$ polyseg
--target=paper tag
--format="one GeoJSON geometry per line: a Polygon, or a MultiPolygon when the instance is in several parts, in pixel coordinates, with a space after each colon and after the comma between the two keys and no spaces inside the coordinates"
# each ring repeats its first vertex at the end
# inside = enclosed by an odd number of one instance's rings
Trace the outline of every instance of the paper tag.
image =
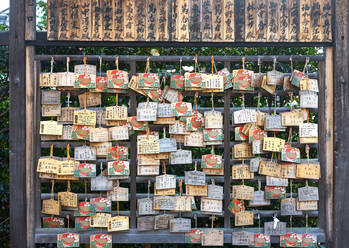
{"type": "Polygon", "coordinates": [[[61,103],[61,93],[60,91],[50,90],[42,90],[41,102],[43,105],[46,104],[55,104],[60,105],[61,103]]]}
{"type": "Polygon", "coordinates": [[[254,196],[253,200],[249,201],[249,205],[247,206],[251,207],[264,206],[269,206],[271,204],[270,200],[265,199],[265,192],[260,190],[254,192],[254,196]]]}
{"type": "Polygon", "coordinates": [[[234,158],[246,158],[253,157],[252,150],[252,146],[250,144],[246,143],[240,143],[242,144],[238,144],[234,145],[233,150],[234,158]]]}
{"type": "Polygon", "coordinates": [[[127,126],[117,126],[109,128],[109,136],[110,140],[128,140],[129,138],[129,131],[127,126]]]}
{"type": "Polygon", "coordinates": [[[42,104],[42,110],[41,112],[43,117],[49,117],[60,116],[61,114],[61,106],[60,104],[48,105],[44,104],[43,106],[42,104]]]}
{"type": "Polygon", "coordinates": [[[301,91],[299,92],[300,98],[300,107],[303,108],[318,108],[318,96],[316,92],[308,91],[301,91]]]}
{"type": "Polygon", "coordinates": [[[205,146],[204,141],[204,134],[201,132],[190,132],[189,134],[185,135],[184,142],[184,146],[199,147],[203,147],[205,146]]]}
{"type": "Polygon", "coordinates": [[[239,164],[241,165],[233,165],[232,168],[232,179],[253,179],[254,177],[254,173],[252,172],[250,172],[249,165],[243,164],[239,164]]]}
{"type": "Polygon", "coordinates": [[[63,234],[57,234],[57,247],[61,248],[62,247],[79,247],[80,245],[80,235],[76,233],[65,233],[63,234]]]}
{"type": "Polygon", "coordinates": [[[176,188],[176,175],[167,175],[167,174],[165,175],[157,176],[156,179],[156,188],[159,189],[165,189],[176,188]]]}
{"type": "Polygon", "coordinates": [[[233,185],[232,190],[232,197],[237,199],[244,200],[253,200],[254,198],[254,187],[252,187],[244,185],[233,185]]]}
{"type": "Polygon", "coordinates": [[[241,231],[236,231],[232,233],[232,245],[241,246],[249,246],[253,245],[254,241],[254,234],[253,232],[241,231]]]}
{"type": "Polygon", "coordinates": [[[192,104],[188,102],[178,102],[174,103],[171,103],[171,107],[173,115],[174,116],[192,116],[192,104]]]}
{"type": "Polygon", "coordinates": [[[61,209],[60,202],[55,200],[50,199],[48,200],[43,200],[42,203],[42,213],[50,215],[58,215],[59,217],[61,209]]]}
{"type": "Polygon", "coordinates": [[[280,247],[299,247],[301,246],[302,238],[301,234],[293,233],[287,233],[286,235],[280,236],[280,247]]]}
{"type": "Polygon", "coordinates": [[[83,161],[89,161],[96,160],[96,149],[92,147],[86,146],[83,146],[79,147],[75,147],[74,150],[74,160],[83,161]]]}
{"type": "Polygon", "coordinates": [[[129,162],[128,161],[124,161],[118,160],[116,161],[112,161],[108,162],[108,175],[111,176],[128,175],[130,174],[129,162]]]}
{"type": "Polygon", "coordinates": [[[175,164],[192,164],[192,151],[190,150],[182,150],[180,149],[175,152],[171,152],[170,159],[170,164],[174,165],[175,164]]]}
{"type": "Polygon", "coordinates": [[[40,121],[40,134],[43,135],[62,135],[63,133],[63,125],[59,124],[55,121],[40,121]]]}
{"type": "Polygon", "coordinates": [[[234,123],[232,124],[239,124],[248,123],[252,123],[257,121],[257,111],[254,109],[241,109],[243,110],[236,111],[235,110],[233,114],[234,118],[234,123]]]}
{"type": "Polygon", "coordinates": [[[207,184],[203,185],[188,185],[187,183],[186,188],[186,195],[193,196],[207,196],[208,194],[208,189],[207,184]]]}
{"type": "Polygon", "coordinates": [[[116,217],[109,218],[108,223],[108,229],[107,227],[108,232],[120,231],[129,230],[129,216],[114,216],[116,217]]]}
{"type": "Polygon", "coordinates": [[[321,173],[320,164],[312,164],[304,163],[302,164],[297,164],[297,169],[296,174],[297,178],[315,179],[319,179],[321,175],[321,173]]]}
{"type": "Polygon", "coordinates": [[[102,234],[98,234],[92,235],[90,237],[90,247],[93,248],[112,248],[112,235],[106,234],[100,233],[102,234]]]}
{"type": "Polygon", "coordinates": [[[153,208],[155,210],[174,210],[175,208],[175,197],[171,196],[156,196],[154,197],[153,208]]]}
{"type": "Polygon", "coordinates": [[[58,201],[59,201],[61,206],[68,207],[77,207],[77,194],[70,192],[58,192],[58,201]]]}
{"type": "Polygon", "coordinates": [[[314,187],[306,186],[304,187],[298,188],[298,200],[301,201],[315,201],[319,200],[319,196],[318,187],[314,187]]]}
{"type": "Polygon", "coordinates": [[[253,225],[254,223],[254,215],[252,211],[242,211],[235,214],[235,226],[242,226],[253,225]]]}
{"type": "Polygon", "coordinates": [[[191,229],[191,219],[187,218],[172,218],[174,219],[170,219],[170,232],[189,232],[191,229]]]}
{"type": "Polygon", "coordinates": [[[204,230],[204,232],[202,234],[201,241],[201,245],[204,246],[223,246],[224,244],[224,231],[222,230],[214,229],[210,229],[208,230],[204,230]]]}

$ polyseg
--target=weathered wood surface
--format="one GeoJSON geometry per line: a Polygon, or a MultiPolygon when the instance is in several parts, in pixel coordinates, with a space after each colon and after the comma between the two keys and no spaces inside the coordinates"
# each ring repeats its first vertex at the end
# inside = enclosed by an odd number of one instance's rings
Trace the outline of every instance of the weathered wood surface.
{"type": "Polygon", "coordinates": [[[334,162],[335,166],[334,171],[334,180],[335,184],[334,193],[334,207],[333,240],[332,247],[345,247],[349,242],[349,236],[347,235],[349,231],[349,221],[348,223],[349,213],[348,209],[349,203],[349,188],[346,186],[349,175],[348,163],[349,159],[349,114],[349,55],[349,2],[346,0],[335,0],[335,28],[334,41],[335,41],[333,62],[334,76],[334,162]]]}
{"type": "Polygon", "coordinates": [[[231,42],[235,41],[258,42],[332,42],[332,4],[331,0],[312,1],[308,0],[243,0],[209,0],[205,1],[193,0],[167,0],[145,1],[128,0],[88,1],[48,0],[48,29],[47,40],[102,41],[143,41],[214,42],[231,42]]]}

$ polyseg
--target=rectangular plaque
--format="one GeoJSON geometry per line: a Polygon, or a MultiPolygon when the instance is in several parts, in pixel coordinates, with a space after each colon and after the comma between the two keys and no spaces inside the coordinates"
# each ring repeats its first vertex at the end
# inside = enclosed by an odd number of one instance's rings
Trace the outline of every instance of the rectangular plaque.
{"type": "Polygon", "coordinates": [[[173,152],[177,151],[177,143],[175,139],[168,138],[164,138],[159,140],[160,151],[159,151],[160,153],[169,152],[173,152]]]}
{"type": "Polygon", "coordinates": [[[184,150],[180,149],[174,152],[171,152],[170,159],[170,164],[174,165],[175,164],[192,164],[192,151],[190,150],[184,150]]]}
{"type": "Polygon", "coordinates": [[[101,97],[101,93],[89,92],[86,93],[78,95],[80,107],[83,108],[85,107],[83,106],[89,107],[96,106],[100,106],[102,103],[101,97]],[[85,104],[85,100],[86,98],[86,102],[85,104]]]}
{"type": "Polygon", "coordinates": [[[268,176],[277,177],[281,177],[281,168],[280,164],[270,161],[261,161],[260,164],[258,172],[259,174],[268,176]]]}
{"type": "Polygon", "coordinates": [[[207,196],[208,194],[208,189],[207,185],[186,185],[186,195],[193,196],[207,196]]]}
{"type": "Polygon", "coordinates": [[[232,179],[253,179],[254,177],[254,173],[252,172],[250,172],[249,165],[243,164],[239,164],[241,165],[233,165],[232,168],[232,179]]]}
{"type": "Polygon", "coordinates": [[[91,227],[95,227],[106,228],[108,225],[108,221],[110,217],[111,219],[111,214],[107,213],[95,213],[95,215],[91,216],[90,221],[90,225],[91,227]]]}
{"type": "Polygon", "coordinates": [[[253,225],[254,223],[254,213],[251,211],[242,211],[235,214],[235,226],[242,226],[253,225]]]}
{"type": "Polygon", "coordinates": [[[283,126],[298,126],[304,122],[304,115],[302,111],[298,110],[296,110],[289,112],[285,112],[281,113],[282,125],[283,126]]]}
{"type": "Polygon", "coordinates": [[[232,245],[241,246],[250,246],[254,244],[254,234],[253,232],[241,231],[237,231],[232,233],[232,245]]]}
{"type": "Polygon", "coordinates": [[[282,120],[281,115],[267,115],[265,119],[265,130],[270,131],[286,131],[286,127],[283,127],[282,124],[282,120]]]}
{"type": "Polygon", "coordinates": [[[296,202],[296,198],[285,198],[287,199],[282,199],[280,205],[280,210],[281,216],[297,215],[301,215],[303,213],[298,211],[297,212],[296,202]]]}
{"type": "Polygon", "coordinates": [[[192,211],[192,201],[190,197],[191,196],[176,196],[175,199],[175,211],[184,212],[188,212],[192,211]]]}
{"type": "Polygon", "coordinates": [[[297,200],[296,205],[297,203],[297,211],[308,211],[317,210],[318,208],[318,201],[302,201],[302,202],[297,200]]]}
{"type": "Polygon", "coordinates": [[[60,104],[56,104],[50,105],[45,104],[43,105],[42,106],[42,112],[41,112],[43,117],[49,117],[60,116],[61,114],[61,106],[60,104]]]}
{"type": "Polygon", "coordinates": [[[285,235],[287,231],[286,230],[286,222],[275,222],[271,221],[273,222],[265,222],[264,225],[264,233],[271,236],[278,236],[285,235]]]}
{"type": "Polygon", "coordinates": [[[128,140],[129,138],[129,131],[127,126],[126,125],[124,126],[117,126],[109,128],[109,136],[110,140],[128,140]]]}
{"type": "Polygon", "coordinates": [[[40,134],[43,135],[62,135],[63,133],[63,125],[59,124],[55,121],[40,121],[40,134]]]}
{"type": "Polygon", "coordinates": [[[107,248],[111,248],[112,246],[112,235],[100,233],[101,234],[90,235],[90,248],[100,248],[104,247],[107,248]]]}
{"type": "Polygon", "coordinates": [[[239,124],[248,123],[252,123],[257,121],[257,111],[253,109],[244,109],[242,110],[236,111],[233,113],[234,119],[234,123],[232,124],[239,124]]]}
{"type": "Polygon", "coordinates": [[[265,186],[265,199],[282,199],[286,197],[286,187],[274,186],[265,186]]]}
{"type": "Polygon", "coordinates": [[[307,138],[318,137],[318,124],[314,123],[303,123],[299,125],[299,137],[302,138],[307,138]]]}
{"type": "Polygon", "coordinates": [[[157,230],[168,229],[169,227],[169,221],[175,217],[173,215],[163,214],[164,215],[159,215],[155,216],[155,222],[154,229],[157,230]]]}
{"type": "Polygon", "coordinates": [[[109,161],[108,164],[108,175],[111,176],[116,176],[129,175],[130,173],[130,169],[129,162],[127,161],[117,160],[115,161],[109,161]]]}
{"type": "Polygon", "coordinates": [[[151,198],[144,198],[142,199],[138,199],[137,204],[138,215],[153,215],[158,213],[158,211],[155,211],[153,207],[153,199],[151,198]]]}
{"type": "Polygon", "coordinates": [[[176,188],[176,175],[161,175],[156,177],[156,188],[159,189],[165,189],[176,188]]]}
{"type": "Polygon", "coordinates": [[[113,106],[111,107],[106,107],[106,111],[105,118],[107,120],[127,120],[128,116],[128,108],[125,106],[113,106]]]}
{"type": "Polygon", "coordinates": [[[288,179],[286,178],[280,178],[268,176],[266,176],[266,185],[271,186],[288,186],[288,179]]]}
{"type": "Polygon", "coordinates": [[[251,144],[245,143],[240,143],[242,144],[238,144],[234,145],[233,150],[234,158],[248,158],[253,157],[252,151],[252,147],[251,144]]]}
{"type": "Polygon", "coordinates": [[[265,199],[265,192],[260,190],[256,191],[254,191],[254,196],[253,200],[249,201],[249,205],[247,205],[251,207],[262,206],[269,206],[271,204],[270,200],[265,199]]]}
{"type": "Polygon", "coordinates": [[[137,150],[138,154],[154,154],[159,153],[160,149],[159,139],[143,139],[137,141],[137,150]]]}
{"type": "Polygon", "coordinates": [[[207,198],[210,199],[223,200],[223,187],[219,185],[211,184],[210,183],[207,187],[207,198]]]}
{"type": "Polygon", "coordinates": [[[303,187],[298,188],[298,200],[301,201],[315,201],[319,200],[319,196],[318,187],[314,187],[307,186],[303,187]]]}
{"type": "Polygon", "coordinates": [[[310,91],[301,91],[299,92],[300,98],[300,107],[303,108],[309,108],[314,109],[318,108],[318,95],[316,92],[310,91]]]}
{"type": "Polygon", "coordinates": [[[42,90],[41,100],[41,104],[61,104],[61,93],[60,91],[50,90],[42,90]]]}
{"type": "Polygon", "coordinates": [[[197,147],[203,147],[205,146],[204,141],[204,134],[201,132],[190,132],[190,133],[185,135],[184,140],[184,146],[197,147]]]}
{"type": "Polygon", "coordinates": [[[155,196],[154,198],[153,209],[156,210],[174,210],[176,202],[175,201],[175,197],[171,196],[155,196]]]}
{"type": "Polygon", "coordinates": [[[52,199],[48,199],[50,200],[43,200],[42,203],[42,213],[50,215],[60,215],[61,207],[60,202],[52,199]]]}
{"type": "Polygon", "coordinates": [[[103,175],[100,175],[94,178],[91,178],[91,191],[109,191],[113,189],[113,181],[107,179],[109,178],[103,175]]]}
{"type": "Polygon", "coordinates": [[[137,220],[137,230],[140,231],[149,231],[154,230],[155,221],[155,217],[153,216],[146,216],[142,217],[138,217],[137,220]]]}
{"type": "Polygon", "coordinates": [[[77,110],[79,111],[74,111],[74,120],[73,124],[76,125],[80,125],[95,126],[96,124],[96,113],[95,111],[87,110],[77,110]]]}
{"type": "Polygon", "coordinates": [[[155,165],[147,166],[149,165],[142,166],[144,165],[138,165],[137,168],[137,175],[140,176],[150,176],[159,175],[159,165],[155,165]]]}
{"type": "Polygon", "coordinates": [[[86,160],[89,161],[96,160],[96,149],[93,147],[86,146],[82,146],[80,147],[75,147],[74,150],[74,160],[82,161],[86,160]]]}
{"type": "Polygon", "coordinates": [[[172,218],[174,219],[170,219],[170,232],[189,232],[191,228],[191,219],[185,218],[172,218]]]}
{"type": "Polygon", "coordinates": [[[64,233],[62,234],[57,234],[57,247],[61,248],[66,247],[79,247],[80,245],[80,234],[74,233],[64,233]]]}
{"type": "Polygon", "coordinates": [[[93,229],[90,225],[90,221],[91,217],[89,216],[84,216],[80,217],[75,217],[75,230],[78,231],[92,230],[93,229]]]}
{"type": "Polygon", "coordinates": [[[297,170],[296,174],[297,178],[315,179],[319,179],[321,174],[320,164],[314,164],[305,163],[301,164],[297,164],[297,170]]]}
{"type": "Polygon", "coordinates": [[[58,201],[59,201],[61,206],[68,207],[77,207],[77,194],[70,192],[58,192],[58,201]]]}
{"type": "Polygon", "coordinates": [[[244,185],[233,185],[232,188],[232,197],[237,199],[244,200],[253,200],[254,198],[254,187],[252,187],[244,185]]]}
{"type": "Polygon", "coordinates": [[[90,131],[90,142],[105,142],[109,141],[109,132],[108,128],[91,128],[90,131]]]}
{"type": "Polygon", "coordinates": [[[213,229],[209,229],[203,231],[201,239],[201,245],[204,246],[223,246],[224,244],[224,232],[223,230],[213,229]]]}
{"type": "Polygon", "coordinates": [[[109,218],[108,221],[108,229],[107,227],[108,232],[121,231],[129,230],[129,216],[114,216],[116,217],[109,218]]]}
{"type": "Polygon", "coordinates": [[[112,142],[100,142],[96,143],[90,143],[90,146],[95,148],[96,150],[96,156],[99,157],[107,157],[109,147],[110,148],[112,148],[112,142]]]}
{"type": "Polygon", "coordinates": [[[200,211],[204,212],[221,213],[223,209],[223,204],[222,200],[211,199],[202,197],[201,200],[201,207],[200,211]]]}
{"type": "Polygon", "coordinates": [[[301,247],[302,237],[302,235],[301,234],[293,233],[287,233],[286,235],[280,236],[280,247],[301,247]]]}
{"type": "MultiPolygon", "coordinates": [[[[163,93],[163,98],[169,102],[171,103],[175,103],[178,102],[178,96],[179,94],[178,90],[169,88],[168,86],[165,86],[163,93]]],[[[159,117],[168,117],[173,116],[171,106],[171,104],[164,103],[160,103],[158,107],[158,114],[159,117]],[[159,109],[163,108],[163,110],[161,110],[159,109]],[[162,112],[162,114],[159,113],[160,112],[162,112]]]]}
{"type": "Polygon", "coordinates": [[[185,171],[185,184],[194,185],[199,185],[204,186],[206,183],[206,176],[204,172],[196,171],[185,171]]]}
{"type": "Polygon", "coordinates": [[[62,108],[61,109],[61,115],[57,117],[57,121],[60,122],[70,123],[72,124],[74,120],[74,111],[78,110],[80,108],[70,107],[64,107],[62,108]]]}
{"type": "Polygon", "coordinates": [[[112,201],[129,201],[129,188],[124,187],[120,187],[116,186],[118,187],[113,187],[113,190],[108,192],[107,193],[108,198],[112,201]]]}
{"type": "Polygon", "coordinates": [[[65,220],[64,218],[56,217],[50,216],[52,217],[43,217],[42,220],[43,224],[43,228],[63,228],[65,227],[64,220],[65,220]]]}

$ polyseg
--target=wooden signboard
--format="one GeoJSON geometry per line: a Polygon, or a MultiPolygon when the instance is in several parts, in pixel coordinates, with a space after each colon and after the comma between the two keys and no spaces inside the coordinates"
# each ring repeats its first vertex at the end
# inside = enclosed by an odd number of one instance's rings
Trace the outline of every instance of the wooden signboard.
{"type": "Polygon", "coordinates": [[[250,172],[249,165],[243,164],[239,164],[241,165],[233,165],[232,168],[232,179],[253,179],[254,177],[254,173],[252,172],[250,172]]]}
{"type": "Polygon", "coordinates": [[[159,165],[155,165],[147,166],[149,165],[142,166],[144,165],[138,165],[137,168],[137,175],[140,176],[150,176],[159,175],[159,165]]]}
{"type": "Polygon", "coordinates": [[[274,177],[281,177],[281,168],[280,164],[269,161],[261,161],[260,164],[258,172],[259,174],[274,177]]]}
{"type": "Polygon", "coordinates": [[[40,121],[40,134],[43,135],[62,135],[63,133],[63,125],[59,124],[55,121],[40,121]]]}
{"type": "Polygon", "coordinates": [[[61,115],[57,117],[57,121],[59,122],[70,123],[72,124],[74,120],[74,112],[80,108],[70,107],[64,107],[62,108],[61,109],[61,115]]]}
{"type": "Polygon", "coordinates": [[[58,192],[58,201],[59,201],[61,206],[66,207],[77,207],[77,194],[70,192],[58,192]]]}
{"type": "Polygon", "coordinates": [[[296,174],[297,178],[315,179],[319,179],[321,174],[320,165],[321,164],[317,164],[311,163],[312,164],[306,163],[302,163],[304,164],[297,164],[297,170],[296,174]]]}
{"type": "Polygon", "coordinates": [[[90,92],[86,92],[88,93],[81,94],[78,96],[79,102],[81,108],[84,108],[85,104],[86,104],[86,106],[86,107],[99,106],[103,103],[102,102],[101,93],[90,92]],[[85,103],[85,97],[86,99],[86,103],[85,103]]]}
{"type": "Polygon", "coordinates": [[[297,211],[308,211],[317,210],[318,208],[318,201],[297,201],[299,200],[296,201],[297,207],[297,211]]]}
{"type": "Polygon", "coordinates": [[[153,209],[156,210],[174,210],[176,204],[175,197],[171,196],[155,196],[154,198],[153,209]]]}
{"type": "Polygon", "coordinates": [[[46,105],[42,105],[42,110],[41,112],[43,117],[49,117],[60,116],[61,114],[61,106],[60,104],[56,104],[50,105],[44,104],[46,105]]]}
{"type": "Polygon", "coordinates": [[[40,91],[42,92],[41,100],[41,104],[55,104],[60,105],[61,103],[61,93],[60,91],[50,90],[44,90],[40,91]]]}
{"type": "Polygon", "coordinates": [[[175,207],[174,211],[184,212],[188,212],[192,211],[192,201],[190,196],[176,196],[175,199],[175,207]]]}
{"type": "Polygon", "coordinates": [[[234,145],[233,150],[234,158],[248,158],[253,157],[252,150],[252,146],[250,144],[246,143],[244,143],[240,144],[234,145]]]}
{"type": "Polygon", "coordinates": [[[52,199],[48,199],[50,200],[43,200],[42,203],[42,213],[50,215],[60,215],[61,207],[60,202],[52,199]]]}
{"type": "Polygon", "coordinates": [[[207,196],[206,198],[210,199],[223,200],[223,187],[219,185],[211,184],[210,183],[207,187],[207,196]]]}

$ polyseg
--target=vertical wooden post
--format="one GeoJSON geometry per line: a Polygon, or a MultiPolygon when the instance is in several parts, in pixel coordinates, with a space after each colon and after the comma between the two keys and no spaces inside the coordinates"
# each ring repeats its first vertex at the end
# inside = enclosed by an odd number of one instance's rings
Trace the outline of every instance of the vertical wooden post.
{"type": "MultiPolygon", "coordinates": [[[[131,138],[130,153],[131,157],[130,186],[131,195],[130,200],[130,227],[132,228],[136,228],[136,215],[137,207],[136,190],[137,162],[136,164],[137,156],[137,144],[136,135],[132,135],[131,138]]],[[[132,92],[129,92],[130,97],[130,101],[131,115],[134,116],[136,115],[137,102],[136,98],[136,94],[134,91],[130,91],[132,92]]],[[[130,72],[131,76],[136,74],[136,63],[137,62],[133,61],[130,64],[130,72]]]]}
{"type": "Polygon", "coordinates": [[[319,226],[325,230],[327,243],[331,244],[333,233],[333,187],[334,189],[333,174],[334,167],[333,158],[333,48],[331,47],[325,49],[325,61],[319,62],[319,74],[320,92],[319,111],[320,115],[319,126],[319,143],[321,144],[319,148],[319,154],[321,165],[321,178],[319,182],[320,194],[320,198],[321,200],[319,208],[319,226]]]}
{"type": "MultiPolygon", "coordinates": [[[[224,228],[231,229],[231,216],[230,212],[228,208],[230,201],[231,169],[230,159],[231,155],[230,138],[231,124],[230,116],[231,90],[225,90],[224,97],[224,228]]],[[[226,62],[225,66],[230,72],[230,62],[226,62]]]]}
{"type": "Polygon", "coordinates": [[[10,89],[10,130],[9,134],[10,148],[10,233],[11,247],[27,247],[26,218],[26,165],[25,161],[26,147],[26,121],[25,117],[26,105],[25,64],[25,14],[25,0],[10,0],[10,33],[9,52],[10,89]]]}
{"type": "Polygon", "coordinates": [[[349,22],[349,4],[348,0],[335,0],[334,31],[334,58],[333,62],[334,68],[334,162],[335,166],[334,173],[334,179],[336,186],[334,189],[334,216],[333,243],[330,247],[347,247],[349,240],[349,189],[348,185],[349,171],[349,90],[349,22]]]}

